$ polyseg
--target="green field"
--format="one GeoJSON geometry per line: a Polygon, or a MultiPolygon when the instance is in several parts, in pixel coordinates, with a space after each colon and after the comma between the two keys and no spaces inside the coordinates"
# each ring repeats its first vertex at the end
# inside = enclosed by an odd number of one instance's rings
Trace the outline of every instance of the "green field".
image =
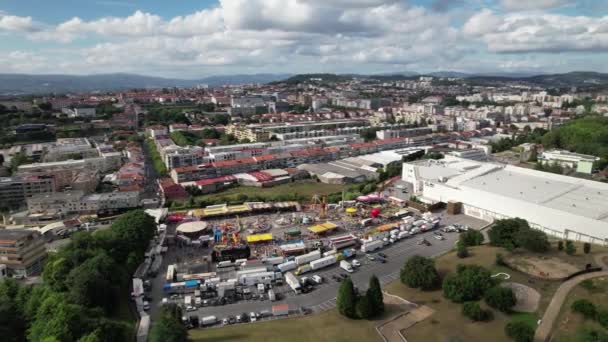
{"type": "Polygon", "coordinates": [[[322,197],[334,193],[340,192],[344,189],[344,185],[327,184],[319,183],[312,181],[300,181],[266,188],[250,187],[241,186],[229,189],[223,192],[199,196],[194,199],[198,202],[211,203],[242,203],[248,201],[278,201],[295,200],[305,202],[310,202],[313,196],[316,194],[322,197]]]}
{"type": "MultiPolygon", "coordinates": [[[[380,320],[353,320],[345,318],[338,314],[338,310],[334,309],[323,313],[300,318],[283,319],[252,324],[244,324],[215,329],[200,329],[190,331],[190,338],[194,341],[206,342],[235,341],[260,342],[354,342],[362,341],[369,342],[383,341],[374,328],[380,320]]],[[[397,313],[399,309],[387,304],[387,310],[383,318],[389,317],[397,313]]]]}

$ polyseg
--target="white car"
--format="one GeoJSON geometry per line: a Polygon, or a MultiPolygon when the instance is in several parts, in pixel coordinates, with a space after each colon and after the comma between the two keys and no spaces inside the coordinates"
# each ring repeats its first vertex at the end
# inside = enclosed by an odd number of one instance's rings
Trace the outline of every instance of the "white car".
{"type": "Polygon", "coordinates": [[[313,275],[312,278],[313,281],[317,284],[321,284],[323,282],[323,278],[321,276],[317,275],[313,275]]]}
{"type": "Polygon", "coordinates": [[[358,259],[353,259],[351,263],[353,267],[360,267],[361,265],[360,261],[356,260],[358,259]]]}
{"type": "Polygon", "coordinates": [[[444,240],[445,238],[443,236],[439,235],[433,235],[434,238],[438,240],[444,240]]]}
{"type": "Polygon", "coordinates": [[[186,311],[189,312],[195,311],[197,310],[196,307],[192,306],[187,306],[186,311]]]}
{"type": "Polygon", "coordinates": [[[253,322],[257,321],[257,317],[255,313],[256,312],[250,312],[250,321],[253,322]]]}

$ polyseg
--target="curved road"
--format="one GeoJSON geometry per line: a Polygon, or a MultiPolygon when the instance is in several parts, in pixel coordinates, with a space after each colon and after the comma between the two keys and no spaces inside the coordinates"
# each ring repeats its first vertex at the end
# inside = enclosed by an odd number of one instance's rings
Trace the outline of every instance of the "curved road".
{"type": "MultiPolygon", "coordinates": [[[[554,295],[542,318],[541,324],[536,329],[534,340],[540,342],[544,342],[549,340],[554,323],[557,318],[569,292],[577,285],[581,282],[585,280],[604,276],[608,276],[608,271],[601,271],[581,275],[564,282],[557,290],[554,295]]],[[[608,269],[608,265],[604,262],[603,257],[608,256],[608,254],[597,254],[595,258],[596,263],[604,269],[608,269]]]]}

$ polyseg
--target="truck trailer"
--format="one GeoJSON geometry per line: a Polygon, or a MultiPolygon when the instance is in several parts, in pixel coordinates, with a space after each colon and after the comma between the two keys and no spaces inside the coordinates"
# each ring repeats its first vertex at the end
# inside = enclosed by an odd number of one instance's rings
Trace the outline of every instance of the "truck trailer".
{"type": "Polygon", "coordinates": [[[321,253],[318,249],[309,253],[295,257],[295,263],[299,266],[301,265],[310,263],[310,262],[318,259],[321,258],[321,253]]]}
{"type": "Polygon", "coordinates": [[[280,272],[285,272],[289,271],[294,270],[297,268],[297,265],[295,261],[290,261],[278,265],[277,267],[280,272]]]}
{"type": "Polygon", "coordinates": [[[383,245],[383,241],[381,240],[375,240],[373,241],[364,243],[361,248],[361,251],[367,253],[372,252],[376,250],[381,248],[383,245]]]}
{"type": "Polygon", "coordinates": [[[285,280],[287,283],[292,289],[297,294],[299,294],[301,290],[301,285],[298,278],[292,273],[288,271],[285,275],[285,280]]]}
{"type": "Polygon", "coordinates": [[[337,261],[337,256],[335,255],[331,255],[326,257],[312,261],[310,264],[310,266],[312,270],[316,270],[335,264],[337,261]]]}

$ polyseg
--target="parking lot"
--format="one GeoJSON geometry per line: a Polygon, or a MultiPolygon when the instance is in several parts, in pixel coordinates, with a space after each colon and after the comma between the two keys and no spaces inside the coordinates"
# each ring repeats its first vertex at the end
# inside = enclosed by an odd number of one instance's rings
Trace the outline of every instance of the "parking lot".
{"type": "MultiPolygon", "coordinates": [[[[374,273],[383,284],[399,279],[399,272],[405,261],[413,255],[419,255],[431,257],[441,254],[452,249],[458,237],[458,233],[443,233],[444,239],[440,240],[434,238],[435,232],[429,231],[401,240],[372,253],[371,256],[376,256],[375,260],[370,260],[364,253],[357,251],[356,259],[362,264],[350,274],[336,265],[305,274],[299,277],[317,275],[321,276],[324,280],[322,284],[316,285],[310,293],[297,294],[286,284],[272,287],[279,299],[273,303],[265,296],[261,299],[243,299],[231,304],[198,307],[193,311],[187,312],[186,316],[216,316],[220,321],[224,318],[252,312],[270,311],[273,305],[285,303],[289,305],[290,314],[300,314],[300,308],[306,308],[313,312],[320,312],[336,307],[335,298],[340,284],[335,278],[346,275],[350,276],[357,288],[362,291],[366,290],[369,278],[374,273]],[[422,237],[430,242],[430,246],[418,244],[422,237]],[[378,253],[386,254],[386,258],[377,258],[378,253]],[[379,261],[385,259],[385,264],[379,261]]],[[[163,262],[167,265],[177,262],[195,264],[201,261],[204,255],[209,254],[209,249],[205,249],[189,247],[180,248],[173,246],[173,253],[169,253],[163,262]]],[[[439,212],[434,215],[443,218],[440,227],[456,224],[466,225],[474,229],[479,229],[488,223],[463,215],[449,215],[439,212]]],[[[151,313],[153,317],[160,307],[162,298],[167,296],[163,293],[162,287],[165,281],[165,275],[163,271],[153,281],[151,313]]],[[[185,296],[180,295],[176,299],[167,299],[183,306],[185,296]]],[[[251,286],[251,294],[257,294],[257,290],[251,286]]],[[[274,319],[272,316],[264,319],[274,319]]],[[[161,269],[166,271],[166,266],[161,269]]]]}

